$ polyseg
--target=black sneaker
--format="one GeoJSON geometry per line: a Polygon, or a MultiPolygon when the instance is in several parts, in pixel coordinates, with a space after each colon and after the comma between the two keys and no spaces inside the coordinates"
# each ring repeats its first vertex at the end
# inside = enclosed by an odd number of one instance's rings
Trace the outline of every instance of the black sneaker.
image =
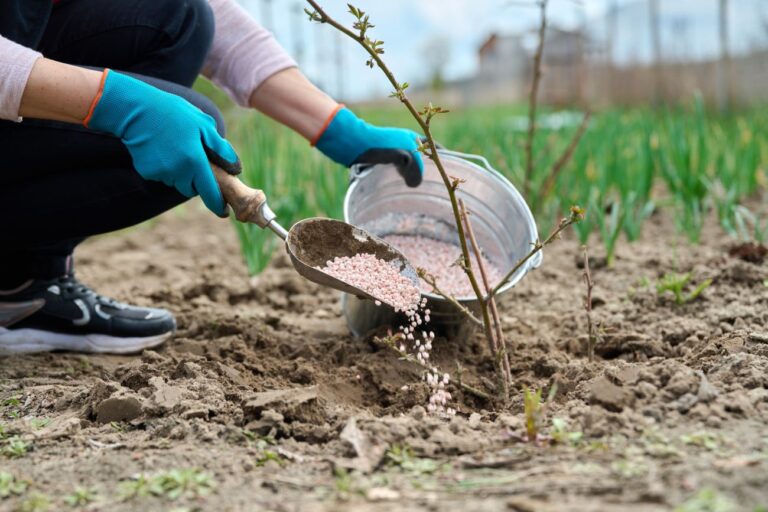
{"type": "Polygon", "coordinates": [[[0,355],[65,350],[80,352],[123,354],[139,352],[143,349],[160,345],[174,333],[176,327],[174,317],[166,310],[131,306],[100,296],[76,280],[71,273],[63,277],[49,280],[30,280],[14,290],[0,290],[0,355]]]}

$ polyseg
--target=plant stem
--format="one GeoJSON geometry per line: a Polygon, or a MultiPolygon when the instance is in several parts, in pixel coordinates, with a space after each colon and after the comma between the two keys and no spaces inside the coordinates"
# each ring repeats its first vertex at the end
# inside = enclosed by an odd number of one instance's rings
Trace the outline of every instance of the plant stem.
{"type": "Polygon", "coordinates": [[[406,107],[417,122],[425,135],[429,149],[427,155],[434,163],[440,174],[449,196],[461,249],[464,265],[462,266],[468,278],[480,306],[483,324],[487,335],[490,331],[491,321],[487,305],[472,269],[468,246],[459,210],[456,194],[456,187],[452,182],[443,165],[438,153],[436,143],[430,129],[430,115],[422,116],[416,109],[406,95],[402,86],[381,58],[379,53],[368,41],[363,35],[355,33],[332,18],[323,10],[315,0],[306,0],[315,10],[321,23],[327,23],[359,43],[385,75],[395,90],[395,94],[406,107]]]}
{"type": "Polygon", "coordinates": [[[549,195],[554,187],[555,183],[557,177],[570,160],[576,148],[580,142],[589,124],[591,117],[591,111],[585,112],[579,127],[561,156],[553,165],[548,176],[543,185],[539,195],[539,199],[543,199],[549,195]]]}
{"type": "Polygon", "coordinates": [[[425,273],[420,273],[420,277],[426,281],[431,286],[435,293],[441,296],[453,305],[473,323],[479,327],[483,327],[483,322],[474,315],[468,308],[463,305],[452,295],[446,293],[437,286],[435,278],[432,275],[425,273]]]}
{"type": "Polygon", "coordinates": [[[525,145],[525,153],[526,163],[524,183],[524,197],[530,197],[532,190],[532,180],[534,168],[533,147],[536,132],[537,128],[536,117],[538,102],[538,95],[542,73],[542,61],[544,49],[547,24],[546,9],[548,0],[538,0],[538,4],[540,11],[540,22],[538,34],[538,44],[534,57],[532,83],[529,95],[528,130],[525,145]]]}
{"type": "MultiPolygon", "coordinates": [[[[490,309],[493,322],[493,328],[494,332],[490,332],[488,338],[491,345],[491,349],[498,366],[498,370],[502,385],[505,401],[509,401],[509,389],[511,385],[511,370],[500,318],[494,297],[490,296],[488,302],[490,309]]],[[[482,254],[475,237],[471,222],[463,200],[459,198],[459,205],[466,229],[484,285],[486,293],[490,292],[490,285],[482,258],[482,254]]]]}
{"type": "Polygon", "coordinates": [[[594,328],[592,320],[592,297],[593,283],[590,270],[588,251],[587,245],[583,246],[584,262],[584,274],[583,274],[586,287],[586,294],[584,306],[586,313],[588,328],[588,360],[592,363],[594,360],[594,352],[596,339],[594,335],[594,328]]]}
{"type": "Polygon", "coordinates": [[[487,295],[483,300],[487,300],[497,294],[500,288],[504,286],[519,269],[537,253],[550,244],[559,236],[561,232],[571,225],[580,221],[583,217],[583,212],[577,207],[572,207],[570,217],[561,219],[559,226],[542,242],[537,240],[534,244],[533,249],[516,264],[487,295]]]}

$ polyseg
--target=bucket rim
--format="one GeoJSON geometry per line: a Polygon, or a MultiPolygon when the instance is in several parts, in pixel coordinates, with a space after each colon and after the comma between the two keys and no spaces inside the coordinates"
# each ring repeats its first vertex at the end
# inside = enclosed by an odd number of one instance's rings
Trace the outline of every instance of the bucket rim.
{"type": "MultiPolygon", "coordinates": [[[[440,156],[469,165],[477,169],[488,173],[508,187],[514,197],[525,207],[523,214],[533,236],[529,243],[532,247],[539,239],[538,229],[535,220],[528,204],[515,186],[502,174],[490,165],[487,159],[483,156],[443,149],[437,149],[440,156]],[[471,160],[476,160],[482,163],[482,166],[471,160]]],[[[380,164],[374,165],[356,164],[350,167],[350,184],[345,194],[343,208],[344,221],[349,223],[349,212],[351,197],[354,191],[358,187],[360,182],[364,180],[380,165],[390,165],[388,164],[380,164]]],[[[496,295],[501,295],[513,287],[532,270],[538,268],[543,260],[543,249],[541,249],[526,262],[499,290],[496,295]]],[[[471,296],[455,297],[458,303],[469,304],[477,301],[477,297],[471,296]]],[[[430,292],[421,292],[422,296],[426,297],[430,300],[445,300],[443,296],[430,292]]]]}

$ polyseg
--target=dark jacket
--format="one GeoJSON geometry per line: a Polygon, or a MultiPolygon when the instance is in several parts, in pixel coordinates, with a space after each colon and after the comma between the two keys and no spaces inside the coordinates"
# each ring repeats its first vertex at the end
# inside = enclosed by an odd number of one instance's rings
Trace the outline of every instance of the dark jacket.
{"type": "Polygon", "coordinates": [[[26,47],[36,49],[39,44],[48,22],[53,6],[52,0],[0,0],[0,35],[26,47]]]}

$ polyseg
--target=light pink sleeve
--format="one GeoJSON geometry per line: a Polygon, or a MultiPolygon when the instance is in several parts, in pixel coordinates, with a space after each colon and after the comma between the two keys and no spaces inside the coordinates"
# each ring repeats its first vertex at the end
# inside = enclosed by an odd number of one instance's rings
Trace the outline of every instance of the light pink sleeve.
{"type": "Polygon", "coordinates": [[[20,45],[12,41],[0,36],[0,119],[20,121],[19,112],[22,96],[35,61],[42,56],[40,53],[20,45]]]}
{"type": "Polygon", "coordinates": [[[242,8],[233,0],[209,0],[215,19],[215,33],[212,48],[204,65],[203,74],[224,89],[240,106],[247,106],[252,93],[265,80],[279,71],[296,66],[295,62],[276,41],[270,32],[261,26],[242,8]]]}

